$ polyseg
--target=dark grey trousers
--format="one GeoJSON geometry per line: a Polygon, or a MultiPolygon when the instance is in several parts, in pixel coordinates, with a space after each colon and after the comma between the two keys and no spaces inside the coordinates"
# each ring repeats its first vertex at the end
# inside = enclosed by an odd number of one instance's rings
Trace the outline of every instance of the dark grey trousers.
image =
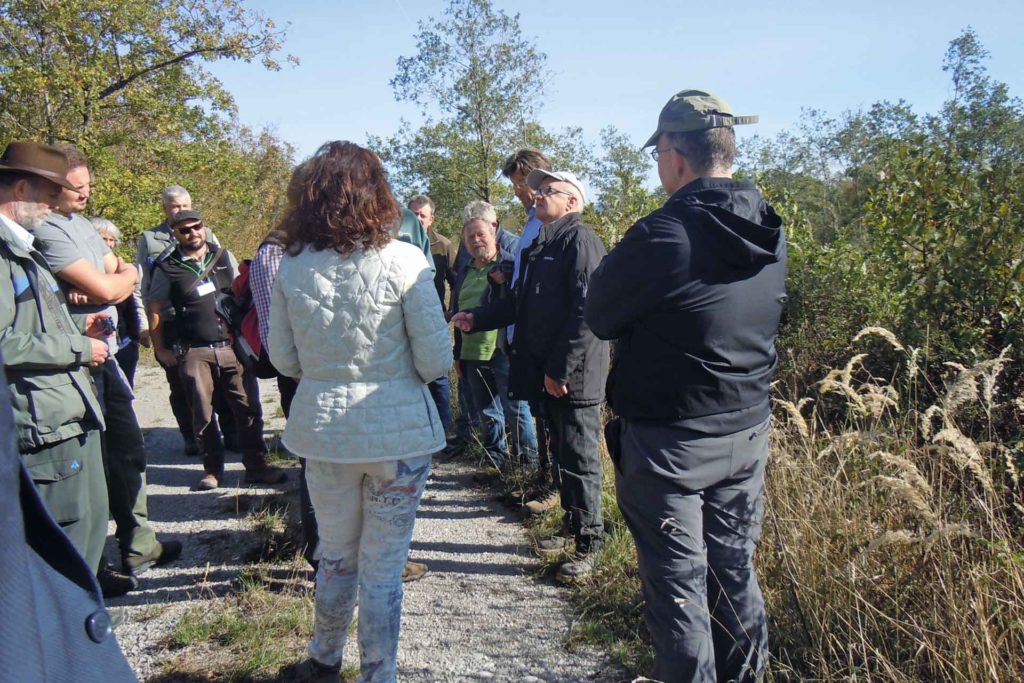
{"type": "Polygon", "coordinates": [[[768,456],[769,421],[728,436],[714,437],[665,425],[623,420],[618,446],[610,448],[616,467],[617,500],[635,541],[646,606],[645,617],[656,652],[655,678],[668,683],[691,681],[756,681],[763,676],[768,657],[766,617],[763,598],[753,566],[753,557],[761,532],[765,464],[768,456]]]}

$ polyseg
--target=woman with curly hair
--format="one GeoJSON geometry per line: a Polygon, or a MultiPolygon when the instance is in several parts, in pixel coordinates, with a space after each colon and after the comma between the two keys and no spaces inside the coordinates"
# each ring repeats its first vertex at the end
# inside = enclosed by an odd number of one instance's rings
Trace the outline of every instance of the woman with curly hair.
{"type": "Polygon", "coordinates": [[[452,361],[450,338],[424,254],[393,236],[401,213],[377,156],[350,142],[329,142],[304,164],[290,209],[283,222],[287,245],[273,289],[268,343],[271,361],[282,374],[301,379],[282,440],[289,451],[307,459],[306,479],[319,527],[319,563],[316,576],[316,609],[308,659],[297,665],[304,680],[337,680],[347,632],[358,598],[361,683],[395,681],[398,637],[403,595],[401,576],[409,548],[416,513],[434,454],[445,446],[445,433],[426,384],[447,373],[452,361]]]}

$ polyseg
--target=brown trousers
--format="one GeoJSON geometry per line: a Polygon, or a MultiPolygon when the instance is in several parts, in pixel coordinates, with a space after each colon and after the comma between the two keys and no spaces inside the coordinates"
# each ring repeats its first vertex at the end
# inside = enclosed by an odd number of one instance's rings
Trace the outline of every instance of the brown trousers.
{"type": "Polygon", "coordinates": [[[187,392],[192,414],[192,424],[196,441],[202,453],[205,472],[222,477],[224,466],[224,452],[219,433],[213,423],[215,390],[219,389],[234,417],[237,425],[244,465],[247,471],[257,470],[265,466],[266,445],[263,440],[263,422],[260,407],[251,405],[243,384],[243,368],[230,346],[218,347],[198,347],[190,347],[179,360],[179,371],[187,392]]]}

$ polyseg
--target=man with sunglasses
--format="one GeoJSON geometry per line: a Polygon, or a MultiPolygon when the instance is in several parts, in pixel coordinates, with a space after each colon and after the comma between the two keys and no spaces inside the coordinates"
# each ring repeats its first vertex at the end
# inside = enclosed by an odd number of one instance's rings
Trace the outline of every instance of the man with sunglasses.
{"type": "MultiPolygon", "coordinates": [[[[143,231],[138,240],[135,262],[142,274],[135,293],[138,309],[145,311],[149,300],[149,289],[156,262],[175,248],[177,244],[169,222],[182,210],[192,210],[192,197],[185,187],[176,184],[165,187],[162,192],[162,209],[166,219],[154,228],[143,231]]],[[[185,389],[177,369],[163,367],[170,391],[169,402],[183,440],[185,456],[197,456],[199,451],[192,430],[192,416],[185,389]]],[[[215,399],[215,424],[230,448],[237,439],[233,418],[223,398],[217,395],[215,399]]],[[[258,396],[258,385],[255,379],[247,377],[246,389],[251,399],[258,396]]],[[[206,240],[217,246],[221,246],[215,231],[206,226],[206,240]]],[[[150,346],[148,323],[140,333],[140,344],[150,346]]],[[[163,317],[166,323],[173,315],[173,309],[165,309],[163,317]]],[[[171,346],[170,331],[165,325],[165,341],[171,346]]],[[[230,253],[226,254],[238,268],[230,253]]]]}
{"type": "Polygon", "coordinates": [[[590,275],[607,253],[598,236],[580,220],[585,201],[584,186],[573,173],[533,169],[525,180],[534,193],[536,214],[543,224],[539,234],[524,254],[520,275],[514,286],[512,296],[472,310],[457,313],[451,321],[464,332],[489,330],[515,323],[516,328],[511,347],[510,394],[518,400],[543,401],[552,429],[561,503],[564,513],[560,533],[539,543],[538,553],[556,555],[574,548],[572,558],[560,566],[555,578],[569,584],[591,575],[604,543],[601,507],[601,470],[599,454],[600,410],[608,368],[608,343],[597,338],[582,319],[590,275]]]}
{"type": "Polygon", "coordinates": [[[192,409],[192,428],[204,463],[204,475],[197,485],[199,491],[218,488],[224,478],[224,447],[213,424],[215,390],[220,389],[237,422],[246,484],[278,484],[287,477],[281,469],[267,465],[261,411],[251,403],[243,384],[243,367],[232,350],[228,325],[220,312],[219,299],[231,295],[231,284],[237,274],[237,269],[227,250],[206,241],[206,230],[199,212],[182,209],[169,222],[178,246],[154,265],[147,306],[154,350],[160,363],[165,367],[178,369],[192,409]],[[169,307],[175,312],[169,324],[173,328],[175,345],[170,347],[165,337],[164,310],[169,307]]]}
{"type": "Polygon", "coordinates": [[[750,180],[733,180],[732,165],[736,155],[735,125],[756,122],[757,117],[739,117],[723,99],[704,90],[683,90],[662,108],[656,131],[648,141],[668,198],[664,206],[634,224],[593,274],[584,319],[599,337],[618,340],[607,399],[618,417],[606,428],[611,456],[616,465],[616,497],[637,548],[648,625],[656,655],[655,678],[671,683],[690,681],[762,681],[768,656],[765,607],[752,562],[763,519],[763,491],[770,432],[769,384],[777,362],[775,335],[785,300],[786,242],[781,220],[750,180]]]}

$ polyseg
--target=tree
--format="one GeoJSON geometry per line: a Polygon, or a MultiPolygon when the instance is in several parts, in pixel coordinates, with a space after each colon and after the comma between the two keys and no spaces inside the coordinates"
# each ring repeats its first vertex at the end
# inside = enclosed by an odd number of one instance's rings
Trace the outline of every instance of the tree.
{"type": "Polygon", "coordinates": [[[280,68],[274,58],[284,34],[262,15],[245,10],[238,0],[160,0],[154,3],[117,0],[0,0],[0,90],[7,94],[0,103],[0,129],[4,138],[25,137],[97,147],[137,133],[160,136],[187,133],[198,136],[216,132],[217,117],[209,113],[233,113],[234,102],[218,81],[202,68],[199,62],[220,59],[261,60],[266,68],[280,68]]]}
{"type": "Polygon", "coordinates": [[[234,245],[248,245],[247,231],[265,231],[273,213],[262,193],[279,194],[287,182],[293,149],[267,130],[258,136],[237,124],[233,98],[202,64],[219,59],[259,60],[265,68],[275,69],[284,33],[262,15],[246,10],[239,0],[158,0],[150,3],[121,0],[0,0],[0,140],[0,144],[19,137],[73,143],[86,153],[96,181],[90,211],[105,214],[119,224],[128,239],[159,221],[159,190],[170,182],[186,185],[223,235],[241,237],[234,245]]]}
{"type": "Polygon", "coordinates": [[[521,146],[538,147],[564,167],[579,169],[588,157],[577,128],[554,137],[534,120],[543,100],[546,56],[521,32],[518,15],[510,16],[492,6],[489,0],[452,0],[440,20],[420,21],[416,55],[400,58],[391,84],[397,100],[416,102],[425,120],[415,129],[407,121],[391,138],[370,137],[368,144],[383,157],[390,170],[392,183],[400,195],[426,191],[439,206],[439,225],[444,233],[458,234],[457,212],[472,199],[483,199],[501,207],[511,207],[512,193],[498,173],[506,157],[521,146]]]}
{"type": "Polygon", "coordinates": [[[613,126],[609,126],[601,131],[603,155],[595,160],[592,166],[593,188],[598,193],[592,209],[586,219],[597,231],[608,247],[614,245],[634,222],[664,203],[665,197],[663,190],[659,189],[653,192],[647,188],[647,175],[651,166],[651,158],[646,151],[636,146],[628,137],[613,126]]]}

